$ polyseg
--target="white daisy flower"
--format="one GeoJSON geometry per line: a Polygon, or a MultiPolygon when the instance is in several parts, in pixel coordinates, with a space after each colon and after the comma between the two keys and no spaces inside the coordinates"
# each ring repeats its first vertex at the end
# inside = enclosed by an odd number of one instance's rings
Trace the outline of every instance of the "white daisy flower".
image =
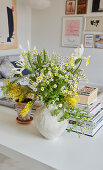
{"type": "Polygon", "coordinates": [[[38,84],[36,82],[35,81],[33,85],[34,85],[35,88],[38,84]]]}
{"type": "Polygon", "coordinates": [[[69,79],[65,79],[66,83],[68,80],[69,79]]]}
{"type": "Polygon", "coordinates": [[[59,77],[60,78],[63,76],[60,74],[59,77]]]}
{"type": "Polygon", "coordinates": [[[41,87],[41,91],[44,91],[44,87],[41,87]]]}
{"type": "Polygon", "coordinates": [[[62,104],[59,104],[59,107],[62,108],[62,104]]]}
{"type": "Polygon", "coordinates": [[[37,88],[34,88],[35,93],[37,90],[37,88]]]}
{"type": "Polygon", "coordinates": [[[54,81],[53,77],[51,80],[52,81],[54,81]]]}
{"type": "Polygon", "coordinates": [[[49,81],[46,81],[47,84],[49,84],[49,81]]]}
{"type": "Polygon", "coordinates": [[[57,88],[57,86],[58,85],[54,84],[54,88],[57,88]]]}
{"type": "Polygon", "coordinates": [[[72,91],[69,91],[68,94],[71,95],[72,93],[72,91]]]}

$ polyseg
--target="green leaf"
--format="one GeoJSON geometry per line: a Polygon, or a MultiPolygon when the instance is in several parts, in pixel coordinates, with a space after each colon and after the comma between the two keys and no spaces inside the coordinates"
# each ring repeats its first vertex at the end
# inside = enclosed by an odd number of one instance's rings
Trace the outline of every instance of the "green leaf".
{"type": "Polygon", "coordinates": [[[56,116],[60,113],[60,110],[59,109],[55,109],[53,113],[53,115],[57,115],[56,116]]]}
{"type": "Polygon", "coordinates": [[[77,65],[81,60],[81,58],[79,58],[75,60],[75,65],[77,65]]]}

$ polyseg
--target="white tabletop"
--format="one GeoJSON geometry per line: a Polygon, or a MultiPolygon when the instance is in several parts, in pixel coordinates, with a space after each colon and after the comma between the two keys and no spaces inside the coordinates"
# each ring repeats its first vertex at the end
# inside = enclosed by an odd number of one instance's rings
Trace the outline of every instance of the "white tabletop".
{"type": "Polygon", "coordinates": [[[53,141],[51,141],[47,140],[40,135],[34,127],[33,124],[29,125],[21,125],[17,123],[16,122],[16,112],[12,109],[0,106],[0,144],[12,149],[41,162],[54,168],[60,170],[103,170],[103,128],[93,137],[83,136],[79,139],[77,134],[72,132],[70,133],[65,132],[62,136],[57,139],[53,141]]]}

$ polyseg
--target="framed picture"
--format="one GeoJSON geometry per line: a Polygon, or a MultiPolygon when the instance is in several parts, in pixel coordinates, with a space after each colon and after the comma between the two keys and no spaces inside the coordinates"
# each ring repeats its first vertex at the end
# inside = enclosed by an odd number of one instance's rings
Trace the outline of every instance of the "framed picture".
{"type": "Polygon", "coordinates": [[[62,36],[62,46],[71,47],[79,47],[81,44],[82,35],[83,23],[83,17],[69,17],[65,16],[64,18],[63,16],[63,21],[62,36]]]}
{"type": "Polygon", "coordinates": [[[65,14],[67,15],[70,14],[75,14],[76,6],[76,0],[66,0],[65,14]]]}
{"type": "Polygon", "coordinates": [[[94,35],[90,34],[92,35],[88,34],[85,34],[84,37],[84,47],[87,48],[93,48],[94,46],[94,35]]]}
{"type": "Polygon", "coordinates": [[[103,49],[103,35],[95,35],[94,47],[97,48],[103,49]]]}
{"type": "Polygon", "coordinates": [[[99,17],[94,16],[96,17],[86,17],[86,25],[85,30],[88,31],[93,31],[100,32],[98,31],[102,32],[103,30],[103,17],[99,16],[101,17],[97,16],[99,17]]]}
{"type": "Polygon", "coordinates": [[[0,50],[12,49],[17,48],[17,22],[16,7],[16,0],[2,0],[4,1],[0,1],[0,19],[1,17],[0,22],[1,20],[0,29],[0,50]]]}
{"type": "Polygon", "coordinates": [[[103,12],[103,0],[93,0],[92,7],[92,12],[103,12]]]}
{"type": "Polygon", "coordinates": [[[77,3],[77,14],[87,14],[88,0],[78,0],[77,3]]]}

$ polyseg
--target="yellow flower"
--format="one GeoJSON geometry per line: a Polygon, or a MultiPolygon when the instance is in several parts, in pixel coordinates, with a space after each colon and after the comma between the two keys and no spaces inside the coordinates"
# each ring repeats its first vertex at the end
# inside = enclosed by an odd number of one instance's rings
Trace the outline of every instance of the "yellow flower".
{"type": "Polygon", "coordinates": [[[69,63],[72,64],[73,64],[74,60],[74,57],[70,57],[69,59],[69,63]]]}
{"type": "Polygon", "coordinates": [[[25,117],[28,113],[31,107],[32,103],[31,101],[29,102],[28,102],[24,109],[21,111],[20,115],[23,117],[25,117]]]}
{"type": "Polygon", "coordinates": [[[90,62],[89,57],[86,62],[86,66],[88,66],[90,62]]]}
{"type": "Polygon", "coordinates": [[[23,76],[22,72],[21,74],[20,72],[20,76],[23,76]]]}
{"type": "Polygon", "coordinates": [[[78,100],[79,100],[78,96],[74,96],[76,97],[73,97],[69,98],[71,97],[66,98],[66,102],[70,105],[68,106],[74,107],[78,104],[78,100]]]}

